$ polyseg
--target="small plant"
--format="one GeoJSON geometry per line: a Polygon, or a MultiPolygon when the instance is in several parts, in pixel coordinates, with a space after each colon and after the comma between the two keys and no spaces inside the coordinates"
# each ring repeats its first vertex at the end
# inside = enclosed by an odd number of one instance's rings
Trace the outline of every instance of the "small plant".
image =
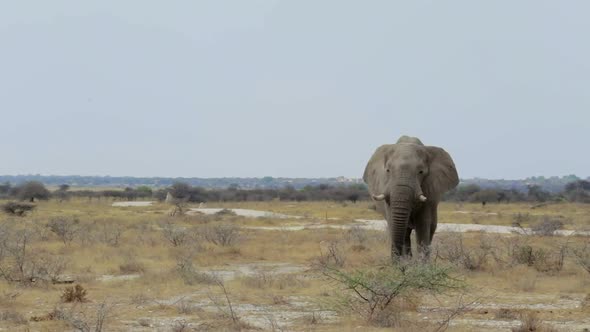
{"type": "Polygon", "coordinates": [[[101,242],[111,246],[116,247],[119,245],[121,237],[123,230],[121,226],[114,222],[102,221],[98,227],[100,228],[98,232],[98,238],[101,242]]]}
{"type": "Polygon", "coordinates": [[[1,206],[2,210],[3,211],[7,214],[15,216],[22,217],[26,215],[28,213],[33,211],[36,207],[36,205],[28,203],[20,202],[9,202],[7,203],[6,203],[1,206]]]}
{"type": "Polygon", "coordinates": [[[64,244],[67,245],[71,244],[77,234],[80,230],[80,221],[76,218],[66,218],[60,217],[51,219],[47,225],[48,228],[61,239],[64,244]]]}
{"type": "Polygon", "coordinates": [[[204,239],[209,242],[217,245],[224,246],[229,246],[233,245],[238,241],[240,233],[240,229],[238,226],[231,224],[218,224],[216,225],[208,225],[201,228],[201,234],[204,239]]]}
{"type": "Polygon", "coordinates": [[[208,273],[198,272],[195,268],[192,261],[194,257],[189,253],[181,253],[176,259],[176,271],[179,275],[186,285],[201,284],[213,284],[217,282],[218,278],[214,275],[208,273]]]}
{"type": "Polygon", "coordinates": [[[137,260],[135,257],[131,256],[132,257],[127,257],[123,263],[119,265],[119,269],[121,273],[127,274],[136,273],[141,273],[145,272],[145,268],[144,264],[137,260]]]}
{"type": "Polygon", "coordinates": [[[530,245],[525,245],[523,246],[519,246],[514,249],[512,258],[515,263],[520,264],[524,264],[529,266],[533,265],[535,261],[535,257],[533,249],[530,245]]]}
{"type": "Polygon", "coordinates": [[[69,317],[68,313],[61,308],[56,306],[53,310],[46,314],[41,316],[33,316],[29,319],[35,322],[50,321],[54,321],[65,320],[69,317]]]}
{"type": "Polygon", "coordinates": [[[173,332],[186,332],[191,330],[190,328],[190,324],[185,320],[183,319],[181,320],[176,320],[172,329],[173,332]]]}
{"type": "Polygon", "coordinates": [[[493,249],[487,239],[482,237],[478,248],[467,248],[463,241],[463,235],[459,233],[457,234],[450,234],[439,240],[434,248],[435,255],[437,259],[440,258],[458,267],[473,271],[483,269],[490,255],[494,256],[493,249]]]}
{"type": "Polygon", "coordinates": [[[553,236],[557,230],[563,229],[564,224],[561,220],[544,216],[541,221],[534,225],[531,229],[535,235],[548,236],[553,236]]]}
{"type": "Polygon", "coordinates": [[[512,320],[517,318],[517,316],[515,312],[513,310],[505,308],[500,308],[495,314],[495,318],[498,319],[503,319],[512,320]]]}
{"type": "Polygon", "coordinates": [[[519,212],[513,215],[513,221],[512,225],[515,227],[522,227],[522,224],[530,221],[531,219],[531,215],[528,213],[521,213],[519,212]]]}
{"type": "Polygon", "coordinates": [[[210,294],[209,295],[210,300],[214,303],[221,315],[231,324],[234,329],[239,331],[244,330],[252,328],[241,319],[236,311],[233,306],[231,299],[231,295],[229,291],[222,280],[218,279],[216,282],[217,285],[222,292],[223,298],[221,299],[210,294]]]}
{"type": "Polygon", "coordinates": [[[167,222],[162,223],[162,234],[166,240],[172,244],[172,246],[177,247],[182,246],[189,242],[190,239],[188,230],[186,228],[177,226],[173,224],[170,220],[165,221],[167,222]]]}
{"type": "Polygon", "coordinates": [[[215,215],[220,216],[235,216],[237,215],[234,211],[230,209],[225,208],[215,213],[215,215]]]}
{"type": "Polygon", "coordinates": [[[534,261],[533,265],[537,271],[542,272],[557,272],[562,270],[564,262],[565,256],[566,248],[562,248],[557,252],[551,252],[544,249],[539,249],[534,252],[534,261]]]}
{"type": "Polygon", "coordinates": [[[72,287],[66,287],[63,291],[61,297],[60,297],[62,302],[67,303],[77,302],[81,303],[89,301],[88,300],[86,296],[87,296],[87,291],[80,285],[76,285],[72,287]]]}
{"type": "Polygon", "coordinates": [[[367,231],[363,229],[358,226],[354,226],[347,231],[347,237],[352,243],[351,248],[355,251],[362,251],[366,249],[369,236],[368,237],[367,231]]]}
{"type": "Polygon", "coordinates": [[[0,321],[10,322],[11,323],[17,325],[23,325],[27,324],[27,319],[20,313],[14,310],[10,309],[6,310],[4,310],[0,311],[0,321]]]}
{"type": "Polygon", "coordinates": [[[567,245],[563,245],[554,251],[550,251],[542,248],[535,248],[529,245],[519,245],[517,244],[510,252],[512,264],[520,264],[534,267],[538,272],[556,272],[562,270],[567,250],[567,245]]]}
{"type": "Polygon", "coordinates": [[[190,301],[183,299],[182,299],[176,303],[175,306],[179,314],[183,314],[188,315],[195,313],[197,311],[197,307],[190,302],[190,301]]]}
{"type": "Polygon", "coordinates": [[[95,307],[96,311],[92,314],[87,312],[75,310],[76,306],[74,306],[68,310],[59,309],[58,313],[60,314],[59,320],[65,321],[73,328],[77,331],[84,332],[102,332],[105,328],[108,319],[111,315],[112,310],[112,306],[106,302],[102,302],[95,307]]]}
{"type": "Polygon", "coordinates": [[[332,241],[328,243],[325,249],[320,249],[320,255],[318,258],[318,263],[322,266],[326,266],[343,267],[345,264],[346,258],[339,245],[338,242],[332,241]]]}
{"type": "Polygon", "coordinates": [[[531,331],[542,332],[558,332],[555,328],[545,324],[542,320],[537,317],[535,313],[530,312],[526,312],[521,314],[520,321],[520,326],[512,328],[512,332],[527,332],[531,331]]]}
{"type": "Polygon", "coordinates": [[[590,243],[586,243],[584,246],[577,248],[573,248],[571,251],[575,259],[579,266],[589,273],[590,273],[590,243]]]}

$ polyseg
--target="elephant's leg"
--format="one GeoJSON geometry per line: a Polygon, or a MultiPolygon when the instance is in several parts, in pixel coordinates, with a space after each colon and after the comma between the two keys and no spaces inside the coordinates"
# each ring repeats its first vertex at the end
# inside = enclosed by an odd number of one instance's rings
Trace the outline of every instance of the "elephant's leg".
{"type": "Polygon", "coordinates": [[[437,227],[437,207],[435,207],[431,210],[432,218],[431,216],[430,239],[430,243],[432,243],[433,237],[437,227]]]}
{"type": "Polygon", "coordinates": [[[412,229],[409,227],[408,226],[404,240],[403,255],[411,257],[412,256],[411,241],[411,235],[412,229]]]}
{"type": "Polygon", "coordinates": [[[416,233],[418,248],[418,252],[423,256],[427,258],[430,254],[430,246],[434,229],[436,226],[432,224],[433,217],[432,210],[429,206],[424,206],[416,216],[415,226],[416,228],[416,233]]]}

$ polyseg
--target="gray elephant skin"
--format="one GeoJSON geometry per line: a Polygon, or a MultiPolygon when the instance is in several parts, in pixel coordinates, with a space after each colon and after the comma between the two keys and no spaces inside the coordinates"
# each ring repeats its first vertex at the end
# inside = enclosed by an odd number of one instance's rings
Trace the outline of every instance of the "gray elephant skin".
{"type": "Polygon", "coordinates": [[[451,156],[442,148],[434,146],[426,146],[416,137],[402,136],[395,144],[388,144],[380,146],[374,153],[368,162],[364,172],[363,178],[368,187],[369,192],[376,205],[377,211],[383,215],[387,221],[391,240],[391,257],[395,261],[401,256],[412,256],[411,233],[415,228],[418,249],[421,254],[428,256],[431,242],[437,226],[437,208],[443,193],[457,186],[459,182],[457,171],[451,156]]]}

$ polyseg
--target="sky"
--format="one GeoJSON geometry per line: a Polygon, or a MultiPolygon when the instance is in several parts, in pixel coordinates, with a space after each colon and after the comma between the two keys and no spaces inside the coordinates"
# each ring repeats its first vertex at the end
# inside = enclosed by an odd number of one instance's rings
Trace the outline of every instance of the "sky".
{"type": "Polygon", "coordinates": [[[461,178],[517,179],[532,176],[590,175],[590,53],[589,1],[498,0],[494,1],[349,1],[339,0],[131,1],[24,0],[0,2],[0,174],[220,177],[361,177],[368,159],[379,145],[395,142],[400,135],[418,136],[425,144],[443,147],[453,157],[461,178]]]}

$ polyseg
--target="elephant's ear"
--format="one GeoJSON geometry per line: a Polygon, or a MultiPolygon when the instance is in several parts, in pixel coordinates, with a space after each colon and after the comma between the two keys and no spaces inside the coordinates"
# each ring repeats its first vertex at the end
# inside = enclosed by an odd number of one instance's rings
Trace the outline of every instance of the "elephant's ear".
{"type": "Polygon", "coordinates": [[[428,152],[430,164],[429,167],[429,175],[424,179],[423,186],[423,190],[426,196],[430,199],[431,198],[438,200],[447,191],[457,186],[459,182],[457,171],[454,163],[450,155],[442,148],[431,146],[427,146],[426,149],[428,152]]]}
{"type": "Polygon", "coordinates": [[[389,156],[395,151],[395,144],[381,145],[374,153],[368,162],[364,171],[363,180],[368,186],[370,194],[374,194],[378,195],[386,192],[386,186],[385,165],[389,156]]]}

